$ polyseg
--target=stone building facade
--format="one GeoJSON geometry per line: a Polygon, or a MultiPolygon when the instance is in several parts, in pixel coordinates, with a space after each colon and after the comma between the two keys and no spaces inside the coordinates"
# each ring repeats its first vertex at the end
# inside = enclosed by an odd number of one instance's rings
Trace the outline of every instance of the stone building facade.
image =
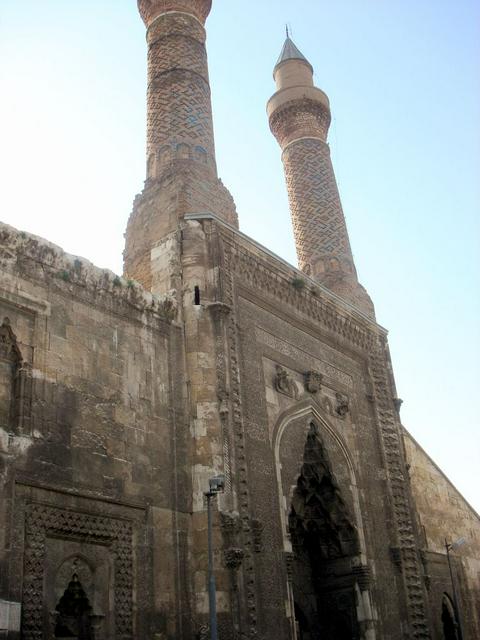
{"type": "Polygon", "coordinates": [[[0,238],[0,638],[34,640],[55,638],[185,640],[208,637],[207,526],[204,494],[213,475],[225,475],[225,491],[215,501],[214,533],[218,620],[221,638],[382,640],[478,638],[480,634],[480,530],[478,516],[402,427],[385,330],[376,323],[369,295],[358,282],[326,140],[330,115],[327,96],[313,85],[310,65],[288,38],[274,72],[278,88],[268,107],[271,127],[282,148],[300,268],[294,268],[239,231],[234,201],[219,179],[215,159],[205,39],[210,0],[139,0],[149,51],[147,178],[142,193],[136,198],[126,233],[124,277],[99,269],[41,239],[2,225],[0,238]],[[450,553],[460,615],[458,619],[444,544],[464,535],[468,543],[450,553]]]}

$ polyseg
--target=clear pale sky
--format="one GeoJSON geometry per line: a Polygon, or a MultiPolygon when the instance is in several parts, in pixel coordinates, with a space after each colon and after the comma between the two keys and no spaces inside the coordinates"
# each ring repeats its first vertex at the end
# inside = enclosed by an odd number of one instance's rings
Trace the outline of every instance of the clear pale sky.
{"type": "MultiPolygon", "coordinates": [[[[378,322],[388,328],[403,423],[476,509],[480,511],[479,445],[480,362],[480,223],[480,3],[473,0],[345,0],[330,3],[317,0],[215,0],[208,24],[208,45],[219,173],[236,200],[242,230],[295,265],[296,260],[279,148],[269,131],[264,105],[273,92],[272,68],[283,44],[285,21],[290,23],[295,43],[315,67],[315,82],[330,96],[333,118],[329,139],[359,276],[375,301],[378,322]]],[[[86,257],[99,266],[122,272],[123,233],[134,195],[141,190],[144,177],[146,56],[144,28],[133,0],[0,0],[0,220],[55,242],[69,252],[86,257]]]]}

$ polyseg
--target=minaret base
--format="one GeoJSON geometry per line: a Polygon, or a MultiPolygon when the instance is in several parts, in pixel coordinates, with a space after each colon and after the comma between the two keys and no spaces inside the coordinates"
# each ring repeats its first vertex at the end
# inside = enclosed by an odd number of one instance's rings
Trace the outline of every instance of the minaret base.
{"type": "Polygon", "coordinates": [[[312,276],[323,284],[330,290],[350,303],[370,318],[375,319],[375,311],[373,303],[366,289],[359,283],[355,277],[350,277],[340,272],[338,273],[333,272],[322,277],[312,276]]]}
{"type": "Polygon", "coordinates": [[[230,193],[220,179],[212,177],[211,173],[206,167],[195,165],[189,161],[175,161],[159,179],[146,181],[144,189],[135,199],[125,234],[124,269],[124,276],[137,281],[150,291],[152,285],[151,250],[176,229],[185,214],[209,212],[213,213],[238,229],[238,219],[234,201],[230,193]]]}

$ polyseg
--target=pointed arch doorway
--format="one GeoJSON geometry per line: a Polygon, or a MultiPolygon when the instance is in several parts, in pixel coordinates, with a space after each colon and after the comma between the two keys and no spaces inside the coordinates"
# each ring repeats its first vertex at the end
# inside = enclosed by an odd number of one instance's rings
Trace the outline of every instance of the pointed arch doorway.
{"type": "Polygon", "coordinates": [[[346,444],[335,428],[322,417],[322,409],[312,400],[302,401],[279,417],[274,432],[275,454],[279,494],[280,516],[284,533],[284,542],[291,637],[296,640],[375,640],[376,635],[371,593],[371,578],[367,560],[359,495],[353,464],[346,444]]]}
{"type": "Polygon", "coordinates": [[[316,426],[312,423],[305,442],[301,471],[292,493],[288,521],[288,528],[291,540],[293,557],[292,576],[292,587],[298,640],[356,640],[361,637],[356,612],[355,579],[351,572],[351,559],[359,554],[358,536],[336,482],[324,447],[318,436],[316,426]]]}
{"type": "Polygon", "coordinates": [[[441,616],[442,622],[443,636],[444,640],[458,640],[459,636],[458,631],[458,625],[452,600],[451,600],[449,596],[445,593],[442,600],[442,612],[441,616]]]}

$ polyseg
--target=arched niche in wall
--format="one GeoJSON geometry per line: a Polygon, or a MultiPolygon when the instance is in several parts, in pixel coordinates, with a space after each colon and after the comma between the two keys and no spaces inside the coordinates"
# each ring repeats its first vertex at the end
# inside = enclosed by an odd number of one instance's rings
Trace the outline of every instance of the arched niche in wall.
{"type": "Polygon", "coordinates": [[[311,640],[374,639],[375,634],[369,588],[370,574],[366,559],[365,542],[354,467],[345,442],[328,422],[321,409],[314,400],[300,402],[281,417],[275,428],[275,456],[285,558],[286,559],[292,635],[299,640],[311,640]]]}
{"type": "Polygon", "coordinates": [[[28,429],[30,420],[32,387],[31,366],[24,360],[15,334],[8,318],[4,318],[0,328],[0,427],[10,432],[21,433],[28,429]]]}
{"type": "MultiPolygon", "coordinates": [[[[50,631],[53,638],[66,636],[67,632],[81,640],[92,640],[96,638],[111,638],[112,633],[109,612],[113,606],[113,592],[111,582],[111,570],[107,558],[102,559],[100,549],[84,548],[90,557],[80,553],[67,554],[52,571],[47,570],[48,579],[52,584],[47,585],[46,593],[47,605],[50,616],[50,631]]],[[[79,544],[58,541],[56,547],[59,554],[79,544]]]]}
{"type": "Polygon", "coordinates": [[[156,155],[155,176],[159,175],[164,168],[171,162],[172,156],[172,149],[170,145],[162,145],[158,150],[156,155]]]}
{"type": "Polygon", "coordinates": [[[189,145],[185,143],[179,143],[176,147],[176,155],[177,159],[183,160],[187,160],[190,159],[191,151],[191,149],[189,145]]]}
{"type": "Polygon", "coordinates": [[[156,177],[156,157],[154,153],[152,153],[148,156],[147,163],[147,178],[151,179],[152,178],[156,177]]]}

